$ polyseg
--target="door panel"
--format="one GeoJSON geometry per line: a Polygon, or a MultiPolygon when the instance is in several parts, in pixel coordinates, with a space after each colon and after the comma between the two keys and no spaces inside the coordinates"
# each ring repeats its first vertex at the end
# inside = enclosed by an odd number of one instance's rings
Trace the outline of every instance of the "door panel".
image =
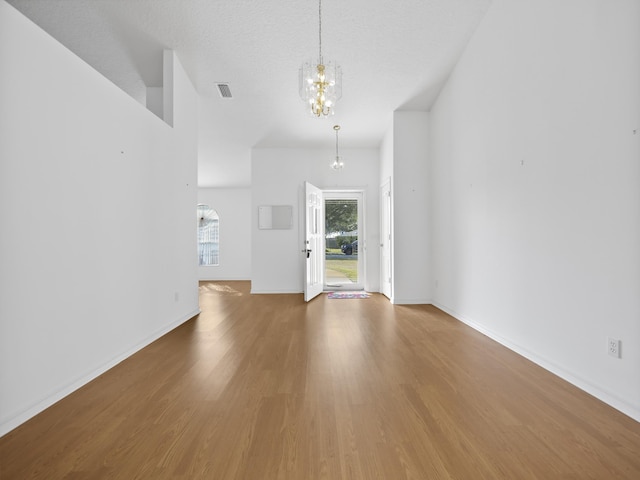
{"type": "Polygon", "coordinates": [[[303,252],[306,254],[305,271],[304,300],[308,302],[323,291],[324,281],[324,268],[323,261],[324,257],[323,236],[323,191],[308,182],[305,182],[305,244],[303,252]]]}

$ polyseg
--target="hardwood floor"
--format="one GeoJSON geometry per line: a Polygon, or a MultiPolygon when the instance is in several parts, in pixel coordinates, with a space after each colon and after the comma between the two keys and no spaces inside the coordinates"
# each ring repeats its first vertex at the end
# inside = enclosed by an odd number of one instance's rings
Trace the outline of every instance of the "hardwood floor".
{"type": "Polygon", "coordinates": [[[201,283],[201,314],[0,439],[0,479],[241,479],[245,480],[378,479],[640,479],[640,424],[636,422],[430,306],[394,306],[378,294],[366,300],[331,300],[324,295],[306,305],[300,295],[249,295],[249,282],[201,283]]]}

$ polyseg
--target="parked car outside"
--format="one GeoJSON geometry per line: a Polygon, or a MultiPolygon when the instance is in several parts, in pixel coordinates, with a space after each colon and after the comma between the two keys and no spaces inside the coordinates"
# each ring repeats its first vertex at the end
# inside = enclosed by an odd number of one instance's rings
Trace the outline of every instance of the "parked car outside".
{"type": "Polygon", "coordinates": [[[341,251],[346,255],[350,255],[359,253],[358,252],[358,240],[355,241],[349,244],[343,244],[341,247],[341,251]]]}

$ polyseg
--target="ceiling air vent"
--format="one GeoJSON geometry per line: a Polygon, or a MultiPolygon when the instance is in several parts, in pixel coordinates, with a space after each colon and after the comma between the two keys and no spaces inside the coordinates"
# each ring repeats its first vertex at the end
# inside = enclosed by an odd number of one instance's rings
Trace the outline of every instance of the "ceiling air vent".
{"type": "Polygon", "coordinates": [[[223,98],[232,98],[232,96],[229,85],[228,83],[216,83],[220,96],[223,98]]]}

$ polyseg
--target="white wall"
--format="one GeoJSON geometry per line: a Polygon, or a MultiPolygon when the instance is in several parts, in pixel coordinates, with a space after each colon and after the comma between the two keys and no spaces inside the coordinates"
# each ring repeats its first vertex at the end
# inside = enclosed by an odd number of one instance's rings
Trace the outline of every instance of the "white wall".
{"type": "Polygon", "coordinates": [[[426,304],[431,302],[430,234],[428,226],[428,150],[427,145],[428,113],[416,111],[398,111],[394,113],[393,134],[392,217],[392,304],[426,304]]]}
{"type": "Polygon", "coordinates": [[[172,128],[88,66],[2,0],[0,6],[0,224],[0,434],[5,433],[198,312],[196,237],[195,225],[197,112],[195,92],[177,60],[173,61],[174,107],[172,128]]]}
{"type": "Polygon", "coordinates": [[[393,155],[394,147],[393,138],[394,140],[393,121],[385,133],[385,135],[380,146],[380,185],[382,186],[386,181],[392,177],[393,173],[393,155]]]}
{"type": "Polygon", "coordinates": [[[437,305],[640,421],[640,132],[640,3],[636,0],[495,0],[431,112],[430,127],[434,281],[439,283],[433,294],[437,305]],[[607,355],[607,335],[622,340],[622,360],[607,355]]]}
{"type": "Polygon", "coordinates": [[[198,193],[198,203],[206,204],[217,211],[219,217],[220,239],[220,264],[216,266],[199,266],[199,280],[249,280],[251,276],[251,188],[199,188],[198,193]]]}
{"type": "Polygon", "coordinates": [[[377,149],[345,149],[340,152],[346,161],[343,171],[332,171],[329,166],[335,154],[333,150],[271,148],[267,149],[253,149],[252,154],[252,213],[251,217],[252,247],[252,293],[297,293],[303,291],[303,278],[304,256],[302,252],[304,233],[301,229],[300,203],[303,199],[301,192],[305,180],[321,188],[361,188],[365,190],[366,241],[367,257],[365,268],[365,288],[370,291],[379,291],[379,153],[377,149]],[[292,205],[294,209],[294,224],[292,230],[258,230],[257,210],[259,205],[292,205]]]}
{"type": "Polygon", "coordinates": [[[392,124],[386,133],[380,148],[380,184],[384,184],[391,177],[391,222],[392,226],[391,257],[392,271],[391,302],[395,304],[431,304],[431,252],[429,222],[429,185],[428,112],[420,111],[395,111],[392,124]]]}

